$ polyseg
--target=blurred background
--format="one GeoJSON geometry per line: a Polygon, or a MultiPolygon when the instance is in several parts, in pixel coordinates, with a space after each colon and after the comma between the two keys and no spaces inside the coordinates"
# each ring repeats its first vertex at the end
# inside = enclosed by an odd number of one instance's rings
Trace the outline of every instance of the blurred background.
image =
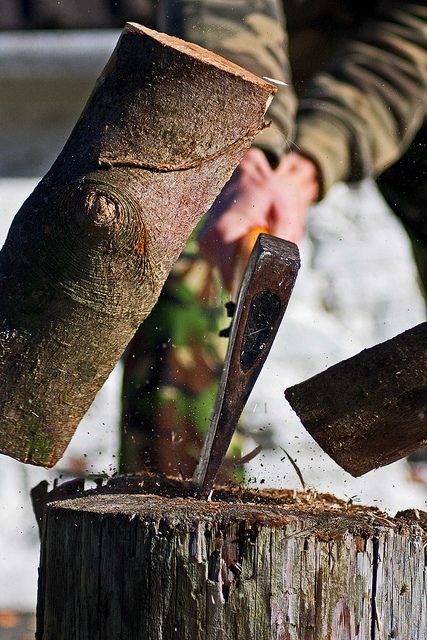
{"type": "MultiPolygon", "coordinates": [[[[352,478],[323,455],[304,430],[283,397],[284,388],[424,320],[425,308],[418,286],[408,241],[396,218],[388,210],[369,181],[353,189],[338,184],[323,203],[313,208],[307,237],[302,250],[302,268],[285,319],[267,363],[247,405],[245,422],[249,435],[245,451],[251,451],[257,442],[265,445],[264,451],[249,464],[245,475],[252,486],[281,486],[300,489],[300,482],[281,446],[295,459],[307,485],[316,490],[332,492],[344,499],[373,504],[392,513],[409,506],[426,510],[427,486],[404,460],[359,479],[352,478]]],[[[155,7],[151,0],[0,0],[0,247],[4,241],[12,218],[62,148],[102,68],[109,57],[125,20],[133,20],[155,27],[155,7]]],[[[75,470],[111,475],[117,469],[121,368],[118,364],[78,429],[65,457],[49,472],[0,456],[0,639],[31,638],[35,605],[39,546],[38,530],[29,499],[29,490],[43,479],[70,478],[75,470]]]]}

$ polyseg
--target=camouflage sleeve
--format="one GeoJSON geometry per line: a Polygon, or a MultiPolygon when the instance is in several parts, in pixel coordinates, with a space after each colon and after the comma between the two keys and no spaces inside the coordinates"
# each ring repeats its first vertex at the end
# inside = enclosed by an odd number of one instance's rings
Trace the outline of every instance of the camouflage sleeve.
{"type": "Polygon", "coordinates": [[[278,160],[294,135],[294,119],[296,108],[296,99],[291,85],[287,51],[287,37],[282,9],[280,0],[190,0],[160,0],[158,22],[159,28],[167,32],[198,44],[217,53],[248,69],[259,76],[272,78],[288,85],[279,84],[277,93],[267,114],[267,120],[271,120],[271,126],[263,131],[256,140],[257,145],[278,160]]]}
{"type": "Polygon", "coordinates": [[[337,181],[352,182],[368,176],[377,176],[404,153],[427,115],[427,7],[424,0],[380,2],[380,8],[364,26],[353,41],[348,42],[325,71],[315,76],[299,104],[297,142],[303,153],[315,161],[321,171],[324,193],[337,181]]]}

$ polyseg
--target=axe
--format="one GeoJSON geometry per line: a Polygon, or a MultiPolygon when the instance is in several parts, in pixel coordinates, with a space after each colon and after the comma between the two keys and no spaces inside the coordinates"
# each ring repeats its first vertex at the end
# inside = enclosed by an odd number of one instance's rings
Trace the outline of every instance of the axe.
{"type": "MultiPolygon", "coordinates": [[[[253,231],[258,237],[243,275],[232,323],[227,352],[218,391],[201,455],[193,477],[196,496],[207,497],[212,489],[215,478],[225,456],[243,409],[269,352],[288,304],[295,282],[300,264],[299,252],[295,244],[264,233],[258,234],[258,229],[253,231]]],[[[251,238],[246,238],[241,251],[243,260],[250,250],[252,242],[251,238]]]]}
{"type": "Polygon", "coordinates": [[[424,322],[384,342],[366,350],[329,368],[323,372],[286,390],[285,396],[307,430],[320,446],[335,462],[352,475],[356,477],[405,457],[418,448],[427,445],[427,323],[424,322]]]}

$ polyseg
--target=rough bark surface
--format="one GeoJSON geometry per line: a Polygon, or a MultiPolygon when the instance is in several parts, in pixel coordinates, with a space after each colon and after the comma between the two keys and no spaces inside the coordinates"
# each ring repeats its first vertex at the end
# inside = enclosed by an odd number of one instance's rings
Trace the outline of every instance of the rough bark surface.
{"type": "Polygon", "coordinates": [[[42,548],[39,588],[37,640],[171,640],[389,640],[420,640],[427,635],[427,575],[425,550],[427,515],[419,511],[393,520],[375,509],[352,506],[329,495],[298,494],[288,491],[214,493],[213,502],[155,495],[156,482],[136,479],[128,494],[118,487],[48,505],[42,548]]]}
{"type": "Polygon", "coordinates": [[[79,422],[134,333],[153,306],[168,273],[201,215],[205,212],[264,123],[265,107],[275,88],[246,71],[198,47],[129,23],[60,156],[15,217],[0,258],[0,451],[27,462],[51,467],[61,456],[79,422]]]}
{"type": "Polygon", "coordinates": [[[337,463],[354,476],[359,476],[371,470],[391,463],[427,444],[427,323],[425,322],[334,366],[304,382],[287,389],[285,393],[287,399],[307,430],[318,443],[337,463]]]}

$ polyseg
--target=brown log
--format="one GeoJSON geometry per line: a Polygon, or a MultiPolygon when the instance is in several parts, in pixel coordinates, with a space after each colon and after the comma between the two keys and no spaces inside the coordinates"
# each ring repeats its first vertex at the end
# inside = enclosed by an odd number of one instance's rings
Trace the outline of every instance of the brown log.
{"type": "Polygon", "coordinates": [[[287,389],[285,395],[306,429],[327,454],[348,472],[357,477],[371,470],[391,463],[427,444],[427,323],[425,322],[330,368],[306,381],[287,389]]]}
{"type": "Polygon", "coordinates": [[[427,585],[425,575],[425,542],[427,515],[417,511],[413,519],[393,519],[377,510],[348,504],[329,495],[297,494],[290,491],[215,492],[212,502],[200,501],[162,489],[160,482],[137,479],[127,493],[119,487],[48,505],[42,546],[36,640],[227,640],[420,640],[427,637],[427,585]]]}
{"type": "Polygon", "coordinates": [[[51,467],[63,453],[75,429],[135,331],[154,305],[167,275],[199,218],[209,207],[258,131],[264,127],[264,111],[275,88],[231,63],[196,46],[131,23],[126,26],[116,48],[59,158],[16,215],[0,257],[0,451],[24,461],[51,467]]]}

